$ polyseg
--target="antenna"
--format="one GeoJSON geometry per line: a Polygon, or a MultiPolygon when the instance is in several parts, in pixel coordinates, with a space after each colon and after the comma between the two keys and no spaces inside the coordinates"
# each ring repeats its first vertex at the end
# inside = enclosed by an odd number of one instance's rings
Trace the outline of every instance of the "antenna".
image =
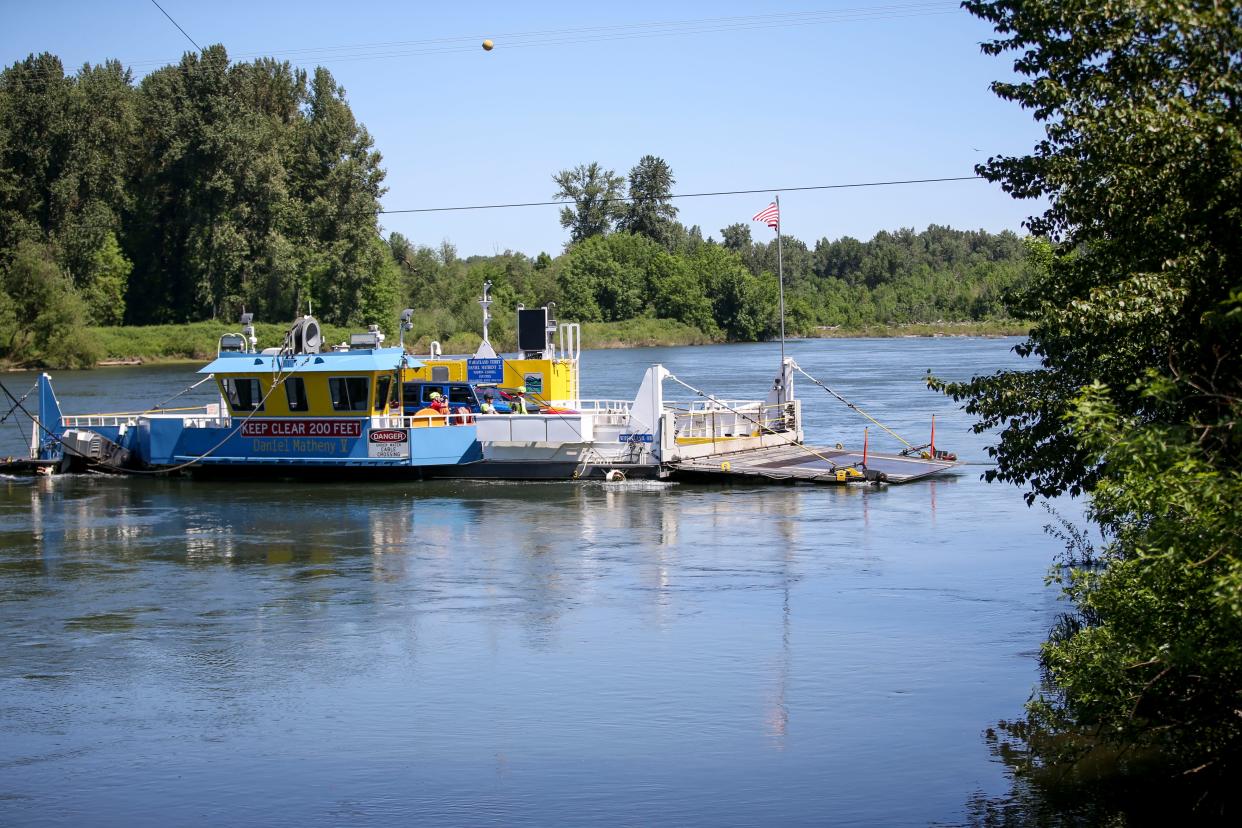
{"type": "Polygon", "coordinates": [[[489,324],[492,318],[489,308],[492,303],[489,292],[494,284],[489,280],[484,280],[482,297],[478,302],[482,309],[482,338],[473,358],[479,359],[488,358],[493,359],[497,356],[489,338],[489,324]]]}
{"type": "Polygon", "coordinates": [[[399,347],[404,348],[404,337],[405,333],[413,328],[412,320],[413,308],[405,308],[400,315],[399,336],[399,347]]]}
{"type": "Polygon", "coordinates": [[[489,292],[493,284],[490,280],[486,280],[483,285],[483,292],[482,297],[479,302],[483,312],[482,341],[490,345],[489,334],[489,324],[491,319],[490,308],[491,301],[489,297],[489,292]]]}
{"type": "Polygon", "coordinates": [[[253,325],[254,314],[245,312],[243,307],[243,311],[240,316],[240,323],[243,327],[242,332],[249,344],[250,352],[254,352],[257,342],[253,325]]]}

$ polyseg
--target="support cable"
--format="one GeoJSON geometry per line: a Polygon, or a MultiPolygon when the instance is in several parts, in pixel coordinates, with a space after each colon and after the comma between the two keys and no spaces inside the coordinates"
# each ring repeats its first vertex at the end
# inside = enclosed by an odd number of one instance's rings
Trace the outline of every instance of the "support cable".
{"type": "Polygon", "coordinates": [[[214,375],[209,374],[197,382],[190,385],[175,394],[156,404],[142,413],[152,413],[163,410],[165,405],[173,400],[211,380],[214,379],[214,375]]]}
{"type": "Polygon", "coordinates": [[[851,409],[873,423],[912,450],[916,447],[886,426],[822,382],[805,371],[795,361],[791,366],[811,382],[821,388],[851,409]]]}
{"type": "MultiPolygon", "coordinates": [[[[714,396],[692,386],[670,373],[667,378],[681,385],[696,395],[700,396],[758,426],[761,435],[765,433],[778,436],[783,439],[789,444],[829,464],[829,474],[834,473],[840,466],[830,458],[810,447],[798,441],[796,437],[791,437],[782,432],[777,432],[749,415],[728,405],[714,396]]],[[[850,464],[850,469],[861,464],[850,464]]]]}
{"type": "Polygon", "coordinates": [[[38,387],[37,381],[34,386],[14,402],[13,406],[0,418],[0,424],[3,424],[18,408],[23,401],[33,393],[38,387]]]}
{"type": "MultiPolygon", "coordinates": [[[[273,381],[268,391],[253,410],[245,417],[216,444],[202,454],[183,463],[166,468],[154,469],[129,469],[104,464],[66,444],[61,437],[46,427],[39,418],[29,412],[0,381],[0,388],[29,419],[43,432],[61,446],[62,451],[66,451],[83,459],[88,465],[103,468],[113,473],[132,475],[149,475],[156,476],[172,474],[197,464],[214,453],[239,432],[249,420],[261,411],[266,402],[285,378],[283,368],[278,368],[273,375],[273,381]]],[[[280,355],[276,354],[273,361],[275,366],[279,361],[280,355]]],[[[297,371],[297,365],[288,372],[290,376],[297,371]]],[[[303,364],[309,363],[309,354],[303,364]]]]}

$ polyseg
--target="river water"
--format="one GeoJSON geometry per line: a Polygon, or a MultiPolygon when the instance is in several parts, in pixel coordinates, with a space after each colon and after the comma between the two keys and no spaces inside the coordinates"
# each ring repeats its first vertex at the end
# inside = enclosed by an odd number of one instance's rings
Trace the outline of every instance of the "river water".
{"type": "MultiPolygon", "coordinates": [[[[1038,679],[1035,652],[1061,607],[1042,579],[1061,544],[1042,530],[1052,518],[1013,487],[981,482],[979,464],[949,478],[881,489],[749,485],[418,483],[347,485],[96,478],[0,479],[0,825],[593,825],[952,825],[973,822],[971,804],[1005,795],[1010,783],[980,734],[999,719],[1016,717],[1038,679]]],[[[900,433],[923,443],[935,412],[938,445],[985,464],[987,437],[969,434],[969,417],[921,383],[926,368],[954,380],[1018,365],[1010,339],[953,339],[792,341],[788,349],[803,367],[900,433]]],[[[583,355],[584,396],[632,397],[644,367],[658,361],[692,385],[726,397],[762,396],[779,362],[776,344],[588,352],[583,355]]],[[[61,372],[55,384],[66,414],[142,408],[171,396],[195,379],[192,366],[61,372]]],[[[809,441],[860,445],[865,421],[817,388],[801,383],[809,441]]],[[[30,432],[6,424],[0,454],[20,454],[30,432]]],[[[3,383],[19,396],[34,378],[13,373],[3,383]]],[[[1081,506],[1063,501],[1057,510],[1077,520],[1081,506]]],[[[897,447],[872,429],[872,448],[897,447]]]]}

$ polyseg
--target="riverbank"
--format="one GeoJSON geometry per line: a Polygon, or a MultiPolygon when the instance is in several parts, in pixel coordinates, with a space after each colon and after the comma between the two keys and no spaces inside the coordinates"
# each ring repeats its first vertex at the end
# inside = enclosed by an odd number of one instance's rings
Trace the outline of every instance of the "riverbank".
{"type": "MultiPolygon", "coordinates": [[[[100,354],[95,367],[109,367],[207,361],[215,356],[219,337],[224,333],[237,331],[239,326],[206,321],[172,325],[112,327],[92,327],[85,330],[100,354]]],[[[671,320],[638,318],[618,322],[582,324],[582,346],[588,349],[617,349],[641,347],[673,347],[715,344],[722,341],[693,326],[671,320]]],[[[823,327],[810,332],[811,338],[880,338],[970,336],[1018,336],[1026,334],[1028,327],[1024,322],[1010,321],[913,323],[854,327],[823,327]]],[[[443,354],[473,353],[480,341],[479,335],[472,332],[459,332],[439,340],[443,354]]],[[[259,348],[279,346],[289,326],[281,323],[265,323],[255,325],[259,348]]],[[[328,343],[347,342],[353,328],[323,325],[324,341],[328,343]]],[[[424,335],[406,340],[414,354],[430,353],[432,336],[424,335]]],[[[59,367],[3,363],[3,370],[26,370],[33,367],[59,367]]],[[[494,343],[498,349],[512,350],[513,344],[502,339],[494,343]]]]}
{"type": "Polygon", "coordinates": [[[911,323],[872,325],[850,328],[834,326],[817,328],[813,335],[818,338],[880,338],[913,337],[978,336],[994,336],[999,337],[1024,336],[1030,331],[1030,324],[1019,320],[999,320],[995,321],[982,321],[911,323]]]}

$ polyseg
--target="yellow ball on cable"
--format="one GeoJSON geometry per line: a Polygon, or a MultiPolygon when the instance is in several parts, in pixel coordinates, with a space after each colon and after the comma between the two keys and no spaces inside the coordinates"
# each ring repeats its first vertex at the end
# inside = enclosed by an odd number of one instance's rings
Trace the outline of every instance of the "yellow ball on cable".
{"type": "Polygon", "coordinates": [[[494,42],[490,39],[486,39],[482,41],[482,47],[485,51],[489,51],[493,50],[494,46],[494,42]]]}

